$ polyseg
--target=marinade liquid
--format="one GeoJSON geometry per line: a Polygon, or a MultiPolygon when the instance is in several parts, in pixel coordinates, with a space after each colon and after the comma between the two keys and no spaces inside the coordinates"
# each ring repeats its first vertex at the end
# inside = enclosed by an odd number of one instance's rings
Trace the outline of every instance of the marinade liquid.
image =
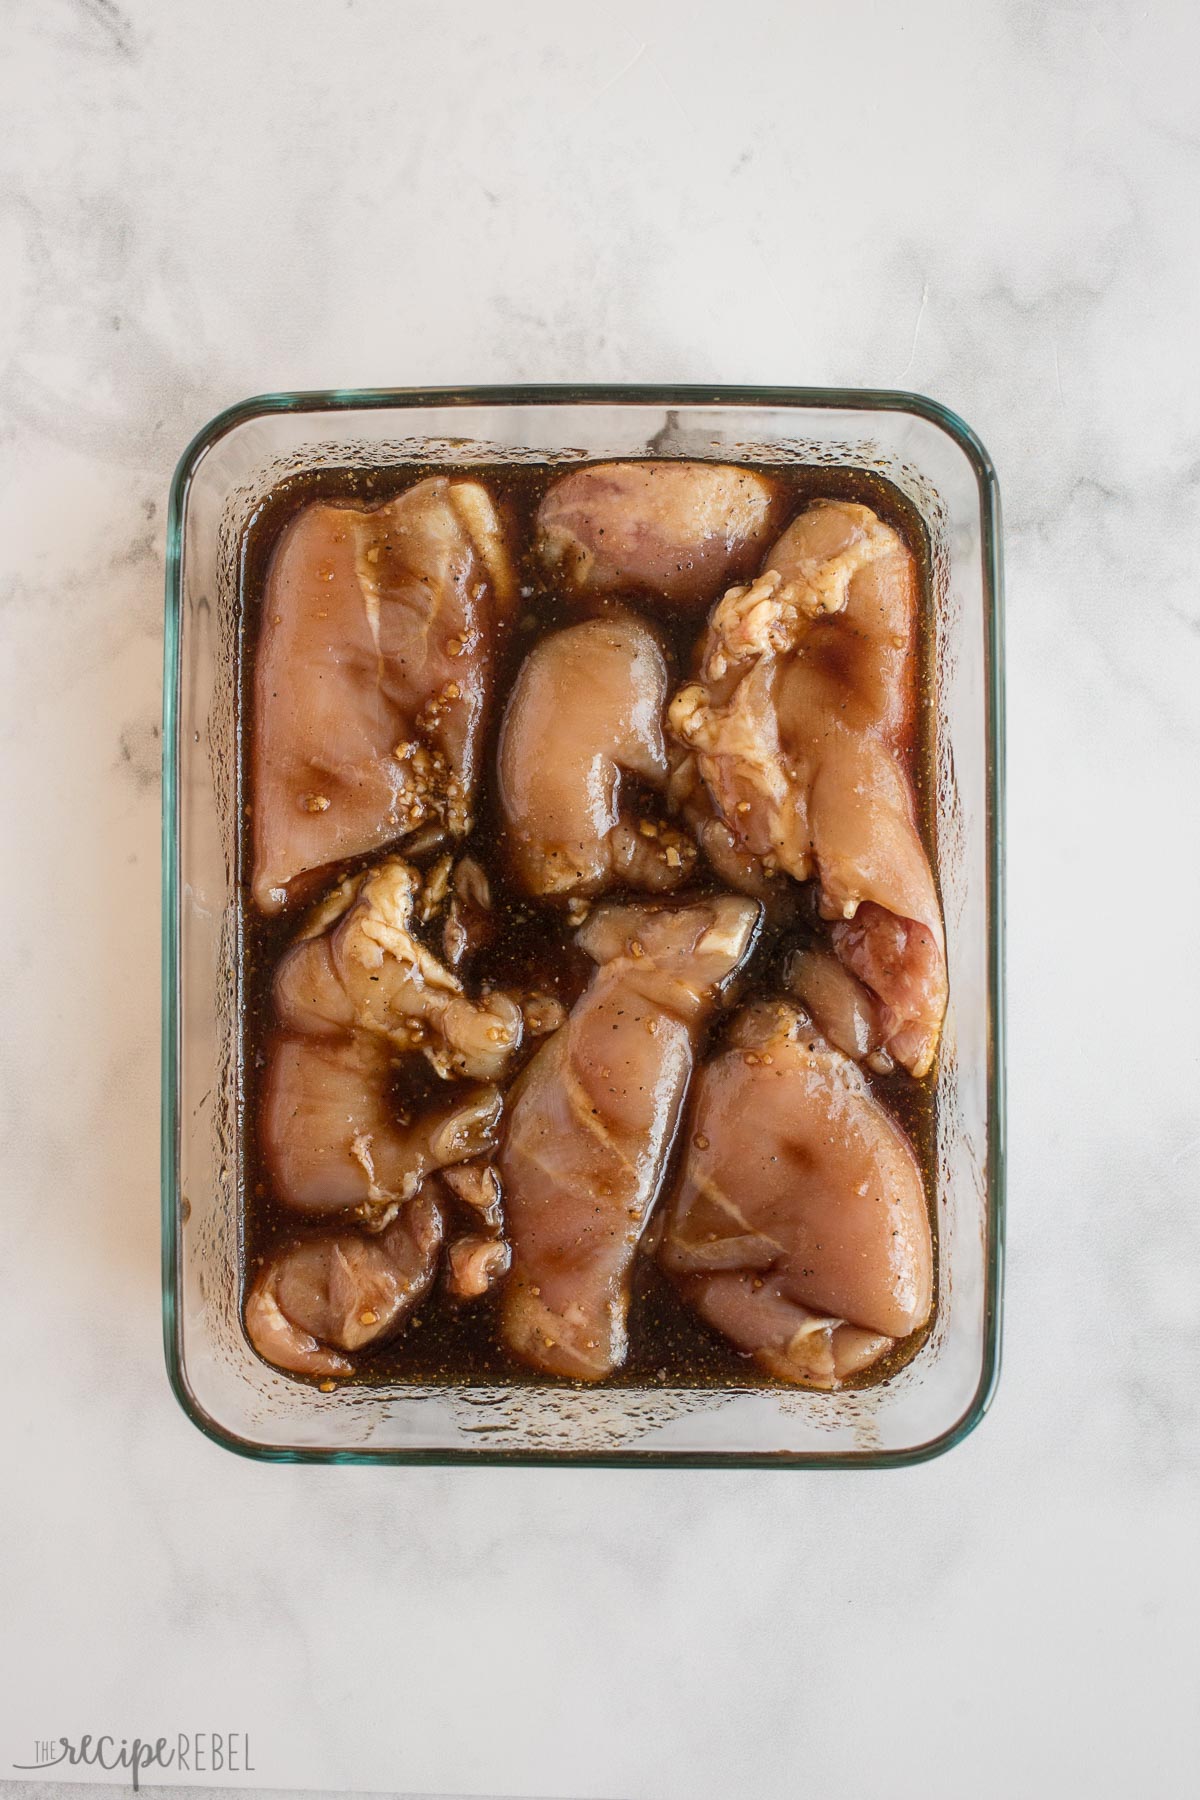
{"type": "MultiPolygon", "coordinates": [[[[534,519],[542,497],[564,465],[473,464],[460,470],[397,465],[386,469],[327,469],[294,476],[279,484],[251,519],[241,542],[239,569],[239,756],[242,829],[237,872],[243,943],[240,1066],[242,1086],[241,1168],[243,1272],[247,1286],[274,1241],[306,1230],[298,1216],[276,1200],[260,1154],[257,1123],[267,1042],[272,1028],[272,981],[276,965],[305,912],[303,904],[269,919],[259,913],[250,895],[251,852],[249,822],[253,676],[268,565],[281,531],[298,510],[312,501],[342,500],[363,508],[380,505],[431,473],[467,474],[485,484],[510,523],[523,595],[515,626],[502,643],[481,789],[474,808],[475,826],[460,848],[480,862],[489,877],[497,931],[467,967],[467,987],[514,982],[557,995],[568,1007],[586,986],[593,965],[574,945],[564,910],[524,896],[511,881],[502,824],[494,793],[495,746],[503,706],[520,662],[541,635],[582,615],[550,590],[532,552],[534,519]]],[[[498,1292],[464,1304],[447,1296],[439,1280],[394,1342],[356,1355],[358,1383],[413,1382],[465,1385],[543,1384],[553,1379],[527,1369],[507,1352],[497,1331],[498,1292]]],[[[687,1308],[650,1256],[639,1254],[634,1262],[627,1362],[604,1384],[638,1387],[759,1387],[780,1385],[687,1308]]],[[[789,518],[818,497],[866,503],[902,534],[914,554],[921,579],[917,724],[908,752],[926,846],[932,858],[934,786],[931,584],[927,538],[917,510],[885,479],[863,470],[763,465],[761,470],[791,491],[789,518]]],[[[866,1072],[873,1092],[909,1134],[922,1168],[927,1198],[935,1194],[935,1076],[917,1080],[900,1068],[886,1077],[866,1072]]],[[[781,994],[784,957],[804,935],[802,900],[800,922],[766,932],[737,991],[738,1002],[781,994]]],[[[669,644],[675,678],[683,675],[705,617],[665,608],[653,618],[669,644]]],[[[445,1089],[417,1054],[398,1065],[391,1098],[402,1111],[445,1089]]],[[[404,849],[402,842],[324,870],[310,892],[313,900],[343,877],[404,849]]],[[[911,1358],[930,1329],[926,1326],[850,1385],[873,1385],[911,1358]]],[[[700,864],[688,895],[721,888],[700,864]]],[[[728,1012],[717,1016],[696,1064],[721,1035],[728,1012]]],[[[629,890],[613,889],[604,900],[645,899],[629,890]]],[[[673,1159],[662,1192],[669,1192],[676,1172],[673,1159]]]]}

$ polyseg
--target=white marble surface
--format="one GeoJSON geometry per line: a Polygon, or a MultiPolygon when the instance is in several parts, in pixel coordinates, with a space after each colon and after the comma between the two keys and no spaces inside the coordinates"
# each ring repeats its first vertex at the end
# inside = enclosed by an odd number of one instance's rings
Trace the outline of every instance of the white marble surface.
{"type": "Polygon", "coordinates": [[[1200,1581],[1200,1109],[1197,1104],[1200,457],[1198,16],[1193,5],[861,4],[472,5],[10,0],[0,11],[0,615],[5,838],[0,1285],[8,1350],[0,1527],[0,1778],[52,1733],[249,1730],[262,1785],[503,1795],[973,1800],[1195,1792],[1200,1581]],[[911,386],[952,404],[990,445],[1005,491],[1009,585],[1011,1178],[1006,1370],[992,1416],[946,1460],[896,1474],[389,1471],[253,1467],[210,1446],[176,1409],[161,1366],[158,1293],[158,780],[163,513],[172,463],[197,425],[241,395],[277,387],[591,378],[911,386]]]}

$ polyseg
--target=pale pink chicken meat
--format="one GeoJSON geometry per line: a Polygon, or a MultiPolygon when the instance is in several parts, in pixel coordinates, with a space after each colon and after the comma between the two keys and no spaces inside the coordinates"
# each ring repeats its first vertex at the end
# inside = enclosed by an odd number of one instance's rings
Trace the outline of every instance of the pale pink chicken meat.
{"type": "Polygon", "coordinates": [[[484,1235],[494,1239],[502,1236],[504,1228],[503,1195],[499,1174],[492,1161],[466,1163],[444,1170],[442,1177],[443,1184],[463,1207],[469,1209],[475,1221],[484,1235]]]}
{"type": "Polygon", "coordinates": [[[693,1083],[683,1167],[666,1212],[658,1259],[700,1314],[779,1378],[827,1388],[868,1366],[929,1320],[932,1302],[932,1240],[921,1172],[908,1140],[871,1093],[857,1065],[826,1042],[803,1013],[785,1002],[763,1002],[748,1006],[734,1021],[726,1046],[700,1069],[693,1083]]]}
{"type": "Polygon", "coordinates": [[[828,501],[812,504],[782,535],[753,584],[731,589],[715,607],[699,649],[697,674],[672,700],[668,722],[678,746],[670,789],[721,875],[752,892],[782,876],[818,882],[821,915],[838,923],[831,934],[835,952],[877,998],[882,1046],[917,1076],[931,1067],[947,999],[942,917],[930,864],[919,833],[913,784],[907,764],[916,704],[917,573],[912,555],[898,534],[863,505],[828,501]]]}
{"type": "Polygon", "coordinates": [[[507,1272],[511,1263],[511,1248],[503,1239],[468,1233],[452,1241],[447,1252],[448,1270],[447,1287],[457,1299],[470,1300],[479,1298],[490,1290],[507,1272]]]}
{"type": "Polygon", "coordinates": [[[883,1046],[888,1036],[886,1011],[877,994],[861,982],[830,948],[811,946],[796,951],[788,960],[785,986],[812,1017],[822,1035],[836,1048],[884,1074],[894,1068],[894,1060],[883,1046]]]}
{"type": "Polygon", "coordinates": [[[490,1290],[507,1272],[511,1262],[511,1250],[504,1233],[503,1195],[499,1174],[493,1162],[466,1163],[442,1172],[442,1185],[471,1217],[471,1228],[450,1240],[447,1252],[447,1288],[457,1299],[474,1300],[490,1290]]]}
{"type": "Polygon", "coordinates": [[[667,662],[658,636],[644,621],[624,613],[583,622],[549,635],[533,648],[519,672],[505,712],[498,754],[499,793],[511,860],[521,884],[534,895],[594,894],[617,883],[655,892],[670,889],[684,880],[695,859],[695,844],[661,817],[636,816],[626,797],[627,777],[635,777],[650,790],[666,788],[668,764],[663,728],[669,685],[667,662]]]}
{"type": "Polygon", "coordinates": [[[481,484],[435,476],[369,512],[337,504],[310,503],[284,530],[268,571],[254,683],[252,756],[253,896],[261,910],[272,913],[288,902],[290,885],[307,872],[378,847],[431,825],[461,837],[469,827],[491,690],[496,635],[515,597],[515,579],[499,516],[481,484]]]}
{"type": "Polygon", "coordinates": [[[590,599],[628,593],[683,607],[707,606],[729,583],[752,573],[779,522],[781,490],[774,480],[745,468],[715,463],[663,460],[595,465],[569,473],[552,486],[540,505],[537,521],[537,544],[545,569],[569,594],[590,599]]]}
{"type": "Polygon", "coordinates": [[[525,1023],[518,1003],[498,992],[476,1002],[412,931],[424,888],[443,886],[433,875],[426,881],[401,858],[393,857],[337,886],[310,915],[276,969],[273,994],[279,1030],[269,1052],[260,1117],[263,1154],[278,1198],[298,1211],[317,1215],[351,1210],[375,1229],[394,1217],[398,1206],[411,1199],[429,1174],[478,1156],[493,1145],[503,1103],[496,1083],[521,1041],[525,1023]],[[442,1080],[457,1083],[406,1119],[389,1101],[389,1089],[398,1058],[418,1052],[442,1080]]]}
{"type": "Polygon", "coordinates": [[[494,1145],[503,1105],[498,1087],[484,1083],[453,1089],[406,1124],[387,1101],[394,1058],[384,1042],[362,1033],[321,1036],[282,1031],[273,1040],[268,1054],[260,1116],[260,1144],[276,1198],[310,1218],[350,1212],[376,1229],[392,1219],[403,1204],[414,1197],[429,1173],[485,1154],[494,1145]]]}
{"type": "Polygon", "coordinates": [[[275,1011],[282,1026],[308,1032],[367,1032],[399,1051],[418,1050],[443,1079],[460,1076],[490,1081],[501,1076],[525,1030],[521,1008],[509,995],[498,992],[476,1002],[467,997],[462,981],[413,934],[423,884],[418,871],[398,857],[389,858],[371,870],[340,885],[317,910],[279,963],[274,984],[275,1011]]]}
{"type": "Polygon", "coordinates": [[[830,936],[836,953],[848,972],[858,979],[872,999],[876,1033],[882,1051],[918,1076],[928,1072],[942,1027],[947,1000],[947,979],[942,931],[866,900],[851,918],[833,923],[830,936]]]}
{"type": "Polygon", "coordinates": [[[603,1380],[625,1358],[630,1266],[659,1188],[679,1121],[699,1034],[752,947],[761,907],[745,898],[722,896],[687,905],[609,905],[597,909],[577,937],[597,966],[590,984],[558,1031],[539,1050],[512,1090],[499,1160],[513,1260],[504,1290],[502,1328],[506,1343],[520,1359],[549,1374],[587,1381],[603,1380]]]}
{"type": "Polygon", "coordinates": [[[686,1278],[679,1283],[680,1289],[701,1316],[738,1348],[750,1353],[769,1374],[797,1385],[830,1390],[879,1361],[894,1345],[894,1340],[810,1309],[794,1300],[785,1281],[771,1274],[726,1271],[686,1278]]]}
{"type": "Polygon", "coordinates": [[[442,931],[442,943],[446,964],[456,969],[473,956],[493,938],[495,929],[492,907],[491,886],[486,873],[475,858],[466,855],[455,865],[450,885],[451,890],[442,931]]]}
{"type": "Polygon", "coordinates": [[[250,1341],[267,1361],[290,1372],[339,1378],[354,1373],[353,1354],[393,1338],[432,1285],[443,1237],[442,1211],[428,1186],[378,1236],[350,1230],[318,1232],[271,1250],[246,1299],[245,1322],[250,1341]]]}

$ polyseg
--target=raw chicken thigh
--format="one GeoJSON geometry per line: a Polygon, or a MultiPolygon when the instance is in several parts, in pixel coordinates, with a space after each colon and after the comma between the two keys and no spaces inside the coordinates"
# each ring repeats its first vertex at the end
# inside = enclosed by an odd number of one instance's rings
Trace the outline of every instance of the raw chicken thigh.
{"type": "Polygon", "coordinates": [[[515,596],[515,579],[498,515],[482,485],[438,476],[419,483],[388,504],[366,512],[331,503],[307,505],[284,531],[268,572],[255,674],[252,754],[253,896],[262,911],[275,912],[288,902],[290,885],[305,872],[369,850],[433,823],[458,837],[468,830],[491,688],[496,633],[515,596]]]}
{"type": "Polygon", "coordinates": [[[443,1234],[442,1216],[435,1197],[426,1189],[377,1237],[351,1231],[316,1233],[273,1251],[257,1276],[248,1295],[245,1313],[247,1332],[257,1351],[273,1365],[293,1372],[326,1377],[351,1375],[354,1366],[347,1355],[391,1338],[432,1285],[443,1234]]]}
{"type": "Polygon", "coordinates": [[[685,1163],[668,1209],[658,1259],[702,1316],[779,1378],[817,1387],[830,1387],[871,1363],[928,1320],[932,1302],[932,1243],[920,1171],[909,1141],[871,1094],[857,1066],[823,1040],[802,1012],[785,1003],[757,1002],[736,1017],[726,1047],[696,1075],[688,1117],[685,1163]]]}
{"type": "Polygon", "coordinates": [[[596,465],[572,472],[553,485],[542,502],[537,517],[537,547],[548,573],[574,595],[597,598],[625,592],[688,607],[708,606],[730,582],[741,579],[754,570],[778,523],[781,497],[777,483],[751,470],[716,463],[663,461],[596,465]]]}
{"type": "Polygon", "coordinates": [[[493,1162],[463,1164],[443,1171],[442,1184],[472,1217],[472,1227],[449,1242],[447,1288],[457,1299],[476,1299],[485,1293],[507,1272],[511,1262],[511,1250],[504,1233],[503,1197],[499,1175],[493,1162]]]}
{"type": "Polygon", "coordinates": [[[822,1034],[835,1048],[883,1073],[890,1072],[895,1063],[883,1046],[882,1009],[876,995],[863,985],[831,949],[812,946],[796,951],[788,960],[785,986],[811,1016],[822,1034]]]}
{"type": "Polygon", "coordinates": [[[457,1298],[467,1300],[480,1298],[507,1272],[511,1262],[511,1249],[503,1239],[476,1233],[467,1233],[455,1239],[448,1247],[448,1288],[457,1298]]]}
{"type": "Polygon", "coordinates": [[[743,897],[721,896],[687,906],[609,905],[596,910],[577,938],[599,967],[564,1025],[539,1050],[512,1091],[500,1163],[514,1263],[503,1292],[503,1334],[510,1348],[523,1360],[552,1375],[600,1381],[625,1359],[629,1268],[660,1184],[691,1074],[698,1035],[729,981],[749,954],[761,908],[743,897]]]}
{"type": "Polygon", "coordinates": [[[260,1145],[276,1198],[299,1213],[319,1217],[349,1211],[375,1228],[387,1223],[433,1171],[485,1154],[495,1141],[503,1104],[498,1088],[488,1083],[454,1088],[406,1123],[387,1102],[394,1060],[385,1043],[364,1032],[316,1036],[284,1031],[275,1037],[269,1051],[260,1116],[260,1145]]]}
{"type": "Polygon", "coordinates": [[[830,933],[836,954],[873,998],[873,1031],[885,1053],[920,1078],[932,1065],[949,996],[940,913],[928,923],[901,915],[869,900],[858,908],[852,919],[835,922],[830,933]]]}
{"type": "Polygon", "coordinates": [[[668,718],[680,749],[671,794],[692,822],[715,867],[729,881],[751,892],[781,872],[799,881],[817,878],[822,916],[838,922],[831,933],[835,952],[873,996],[878,1043],[917,1076],[932,1064],[947,996],[941,913],[928,859],[919,836],[913,787],[903,759],[914,729],[917,572],[904,540],[865,506],[827,500],[803,512],[769,553],[762,574],[749,586],[731,588],[714,610],[699,651],[697,677],[675,695],[668,718]]]}
{"type": "Polygon", "coordinates": [[[279,1198],[301,1211],[323,1213],[353,1208],[374,1225],[391,1217],[432,1171],[478,1156],[492,1145],[503,1102],[495,1084],[520,1042],[525,1024],[518,1003],[500,992],[474,1003],[458,980],[412,933],[422,882],[418,872],[399,858],[388,858],[372,870],[344,882],[318,907],[277,968],[274,986],[275,1012],[281,1028],[269,1056],[262,1113],[262,1146],[279,1198]],[[476,1086],[450,1088],[406,1123],[388,1102],[387,1090],[398,1052],[420,1052],[441,1079],[469,1077],[476,1086]]]}
{"type": "Polygon", "coordinates": [[[796,1301],[787,1280],[773,1274],[761,1275],[733,1270],[690,1278],[679,1286],[701,1317],[740,1350],[752,1353],[760,1366],[780,1380],[818,1389],[832,1389],[877,1363],[894,1345],[895,1340],[811,1310],[796,1301]]]}
{"type": "Polygon", "coordinates": [[[634,776],[651,789],[664,789],[669,770],[662,726],[668,693],[668,669],[660,642],[649,626],[628,613],[584,622],[548,636],[531,651],[520,670],[505,713],[498,755],[500,797],[511,859],[522,885],[534,895],[594,894],[618,882],[651,891],[666,890],[682,882],[696,857],[693,841],[658,818],[636,817],[626,802],[625,777],[634,776]]]}
{"type": "Polygon", "coordinates": [[[501,992],[477,1003],[466,997],[461,980],[413,936],[414,914],[422,885],[420,873],[399,858],[389,858],[368,873],[342,884],[311,920],[306,934],[284,955],[275,977],[275,1007],[281,1025],[305,1031],[366,1031],[384,1040],[396,1050],[420,1050],[439,1075],[491,1080],[499,1077],[521,1040],[524,1019],[516,1002],[501,992]]]}

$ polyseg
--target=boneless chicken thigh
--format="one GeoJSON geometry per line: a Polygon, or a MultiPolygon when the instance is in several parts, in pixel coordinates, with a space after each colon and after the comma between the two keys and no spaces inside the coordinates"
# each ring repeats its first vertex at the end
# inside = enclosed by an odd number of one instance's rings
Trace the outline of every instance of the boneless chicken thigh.
{"type": "Polygon", "coordinates": [[[882,1048],[878,1003],[875,997],[828,947],[808,946],[795,952],[787,961],[786,987],[811,1016],[824,1037],[837,1049],[886,1073],[893,1064],[882,1048]]]}
{"type": "Polygon", "coordinates": [[[778,1378],[828,1388],[873,1362],[928,1320],[932,1299],[932,1244],[920,1170],[908,1140],[872,1095],[855,1063],[826,1043],[803,1013],[787,1003],[761,1001],[748,1006],[733,1022],[727,1045],[699,1071],[692,1086],[683,1168],[666,1214],[658,1260],[699,1313],[778,1378]]]}
{"type": "Polygon", "coordinates": [[[318,1232],[271,1251],[255,1279],[246,1301],[246,1329],[254,1346],[268,1362],[295,1373],[340,1377],[353,1373],[352,1354],[392,1338],[432,1284],[443,1234],[441,1211],[430,1189],[425,1190],[378,1236],[350,1230],[318,1232]]]}
{"type": "Polygon", "coordinates": [[[313,913],[275,970],[274,1005],[279,1027],[267,1060],[260,1130],[264,1157],[279,1199],[300,1212],[323,1214],[351,1209],[375,1227],[394,1216],[397,1206],[413,1197],[428,1174],[479,1155],[493,1144],[503,1102],[496,1083],[524,1034],[523,1015],[515,1001],[500,992],[473,1002],[459,981],[414,934],[414,918],[422,886],[420,874],[396,856],[336,888],[313,913]],[[419,1053],[448,1087],[426,1100],[413,1118],[404,1118],[389,1102],[389,1085],[398,1054],[419,1053]]]}
{"type": "Polygon", "coordinates": [[[458,836],[468,830],[490,697],[496,633],[515,595],[515,580],[498,513],[481,484],[436,476],[419,483],[388,504],[367,511],[336,504],[311,503],[286,527],[268,569],[255,674],[252,755],[253,896],[261,910],[274,913],[287,903],[290,885],[303,873],[375,848],[433,823],[458,836]]]}
{"type": "Polygon", "coordinates": [[[732,588],[715,607],[700,646],[696,677],[678,692],[669,709],[670,728],[679,747],[671,790],[724,878],[754,892],[764,877],[817,878],[822,915],[835,923],[831,935],[836,954],[873,995],[878,1011],[875,1035],[890,1054],[919,1076],[931,1066],[947,998],[941,913],[930,865],[918,831],[915,795],[905,759],[915,709],[917,569],[903,539],[865,506],[829,501],[810,506],[785,532],[750,586],[732,588]]]}
{"type": "Polygon", "coordinates": [[[499,1076],[522,1038],[523,1018],[517,1002],[499,992],[477,1002],[467,997],[462,981],[414,936],[414,916],[422,886],[420,874],[400,858],[392,856],[366,874],[345,882],[322,906],[279,964],[274,985],[275,1010],[282,1025],[308,1032],[366,1031],[398,1051],[419,1050],[439,1075],[492,1080],[499,1076]]]}
{"type": "Polygon", "coordinates": [[[494,1143],[502,1109],[500,1089],[488,1082],[450,1089],[406,1122],[389,1103],[388,1090],[394,1060],[385,1043],[365,1033],[310,1035],[296,1032],[278,1032],[269,1047],[260,1115],[260,1145],[276,1198],[298,1213],[315,1218],[350,1212],[375,1229],[387,1223],[418,1190],[429,1173],[484,1154],[494,1143]]]}
{"type": "Polygon", "coordinates": [[[441,1183],[459,1205],[460,1211],[472,1215],[469,1229],[449,1241],[447,1253],[447,1288],[459,1300],[477,1299],[489,1290],[509,1270],[512,1252],[504,1234],[503,1196],[499,1175],[493,1162],[465,1163],[443,1171],[441,1183]]]}
{"type": "Polygon", "coordinates": [[[566,475],[550,488],[537,513],[537,544],[544,568],[570,594],[590,599],[625,593],[684,607],[706,607],[729,583],[752,573],[779,522],[780,487],[768,477],[744,468],[705,462],[659,461],[594,465],[566,475]]]}
{"type": "Polygon", "coordinates": [[[577,937],[598,968],[564,1024],[543,1045],[518,1080],[510,1100],[499,1161],[513,1261],[503,1292],[503,1335],[515,1355],[546,1373],[595,1382],[625,1360],[630,1265],[660,1185],[691,1073],[698,1034],[750,950],[761,908],[745,898],[723,896],[687,905],[609,905],[597,909],[577,937]]]}
{"type": "Polygon", "coordinates": [[[651,891],[673,888],[685,877],[696,855],[693,842],[659,818],[636,817],[625,796],[629,776],[652,790],[665,788],[669,770],[662,726],[669,689],[667,663],[658,637],[646,623],[625,613],[581,623],[549,635],[533,648],[520,670],[504,716],[498,755],[499,791],[510,857],[521,884],[534,895],[594,894],[618,882],[651,891]]]}

